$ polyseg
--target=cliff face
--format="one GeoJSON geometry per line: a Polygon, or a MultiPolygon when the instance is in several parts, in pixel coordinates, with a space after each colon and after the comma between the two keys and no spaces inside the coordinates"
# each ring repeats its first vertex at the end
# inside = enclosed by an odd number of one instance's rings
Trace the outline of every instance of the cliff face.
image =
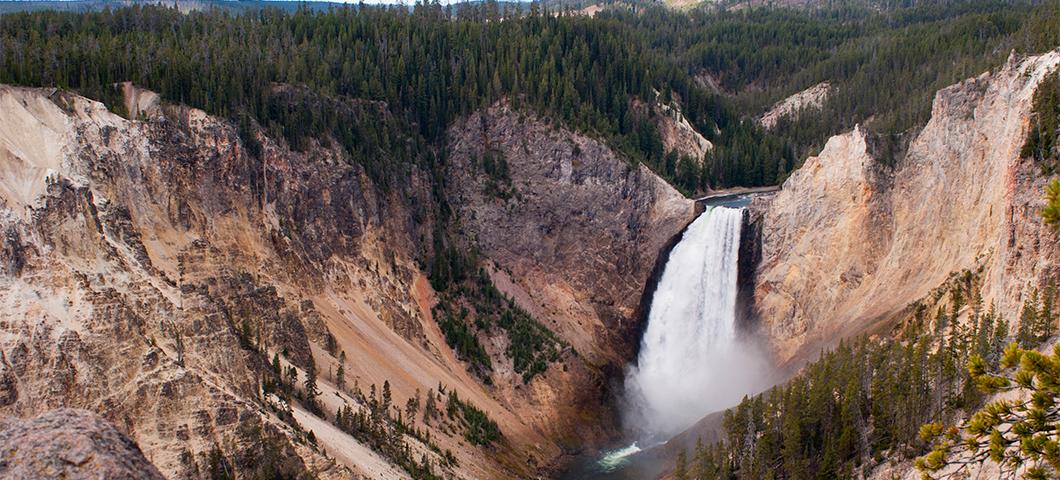
{"type": "Polygon", "coordinates": [[[1060,243],[1041,223],[1043,178],[1037,165],[1018,156],[1027,131],[1033,93],[1041,80],[1060,65],[1060,53],[1056,52],[1024,59],[1011,58],[1004,68],[941,90],[934,101],[931,121],[912,140],[905,155],[895,163],[880,160],[873,139],[861,130],[831,138],[819,156],[811,158],[785,182],[782,191],[771,197],[756,199],[752,214],[762,233],[762,260],[756,273],[755,306],[761,327],[774,346],[781,363],[811,352],[841,337],[871,330],[874,325],[888,320],[954,272],[984,267],[984,300],[996,302],[999,311],[1011,320],[1022,301],[1019,292],[1060,276],[1060,243]]]}
{"type": "MultiPolygon", "coordinates": [[[[311,469],[326,477],[350,473],[305,444],[293,441],[299,434],[263,407],[258,389],[268,358],[244,345],[253,342],[269,353],[280,352],[296,366],[305,367],[312,354],[325,372],[335,361],[318,350],[328,331],[346,324],[375,325],[395,338],[421,331],[409,291],[416,272],[405,246],[414,244],[417,229],[407,227],[410,215],[367,183],[365,176],[333,150],[321,147],[300,155],[263,138],[260,156],[248,155],[232,126],[200,111],[136,101],[146,121],[129,121],[108,112],[101,104],[59,91],[0,88],[0,164],[4,168],[1,224],[5,272],[0,278],[4,414],[26,416],[59,407],[79,407],[99,412],[130,434],[168,477],[194,476],[195,461],[216,444],[250,468],[261,455],[260,445],[275,440],[289,472],[311,469]],[[361,315],[332,313],[332,305],[373,292],[361,315]]],[[[409,374],[399,365],[364,361],[350,367],[350,376],[368,384],[409,374]]],[[[362,342],[348,341],[342,346],[357,360],[362,355],[387,355],[385,334],[362,342]]],[[[430,190],[414,183],[407,191],[422,197],[430,190]]]]}
{"type": "Polygon", "coordinates": [[[562,369],[550,368],[543,382],[535,382],[522,395],[515,375],[498,383],[504,396],[532,408],[532,415],[551,418],[550,435],[574,439],[573,421],[589,418],[596,424],[614,424],[603,404],[609,404],[607,372],[616,373],[634,354],[640,326],[636,315],[641,296],[660,251],[693,217],[693,203],[643,166],[632,166],[599,141],[552,125],[535,116],[514,111],[504,102],[455,124],[449,131],[449,199],[465,237],[474,243],[492,266],[490,272],[496,286],[569,344],[577,354],[562,369]],[[505,164],[511,184],[492,178],[484,164],[486,158],[505,164]]]}
{"type": "Polygon", "coordinates": [[[621,363],[630,357],[639,325],[632,322],[639,299],[660,250],[693,219],[694,204],[642,165],[635,167],[595,139],[551,126],[535,116],[518,113],[503,103],[472,116],[450,130],[452,204],[458,211],[462,228],[507,279],[501,282],[522,305],[565,339],[592,364],[621,363]],[[492,195],[484,185],[490,179],[478,163],[488,151],[501,155],[510,169],[512,193],[508,199],[492,195]]]}
{"type": "MultiPolygon", "coordinates": [[[[447,427],[419,425],[443,451],[451,450],[459,462],[451,472],[465,478],[496,478],[528,475],[560,454],[558,431],[588,420],[582,413],[599,405],[599,366],[616,364],[630,347],[614,329],[633,329],[628,319],[656,252],[651,250],[669,230],[679,231],[692,206],[645,169],[630,169],[602,144],[509,112],[500,116],[519,203],[497,203],[471,188],[460,208],[480,212],[479,222],[465,214],[469,235],[501,268],[494,277],[532,300],[526,303],[591,362],[576,357],[523,387],[512,381],[489,388],[470,375],[446,343],[430,312],[435,296],[421,267],[430,254],[434,196],[429,174],[410,164],[407,180],[387,189],[379,186],[339,148],[317,141],[299,153],[258,133],[248,148],[233,125],[197,110],[161,104],[154,94],[126,86],[126,107],[138,120],[130,121],[108,112],[104,105],[61,91],[0,86],[0,414],[27,417],[60,407],[78,407],[100,413],[137,442],[148,459],[170,478],[196,477],[217,445],[236,468],[250,471],[269,459],[291,474],[308,470],[322,477],[400,478],[403,472],[327,421],[345,404],[363,408],[354,391],[390,384],[395,406],[442,385],[484,411],[499,424],[505,441],[489,456],[447,427]],[[301,372],[315,359],[325,419],[259,391],[273,353],[301,372]],[[346,390],[334,385],[339,351],[346,354],[346,390]],[[585,161],[571,161],[570,147],[580,143],[585,161]],[[532,139],[530,153],[519,154],[525,138],[532,139]],[[304,430],[314,431],[316,446],[306,441],[304,430]]],[[[336,99],[382,122],[388,121],[385,105],[336,99]]],[[[468,156],[456,151],[449,183],[462,190],[468,156]]],[[[479,137],[478,116],[451,130],[454,139],[479,137]]],[[[408,435],[404,440],[438,467],[445,460],[408,435]]]]}

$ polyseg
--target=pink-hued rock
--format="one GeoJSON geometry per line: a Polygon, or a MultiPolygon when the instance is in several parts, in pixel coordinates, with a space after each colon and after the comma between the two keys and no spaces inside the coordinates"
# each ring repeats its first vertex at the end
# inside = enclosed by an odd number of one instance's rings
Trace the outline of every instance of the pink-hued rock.
{"type": "Polygon", "coordinates": [[[146,459],[136,443],[98,415],[85,410],[69,409],[57,409],[31,419],[6,418],[0,421],[0,478],[14,479],[127,480],[140,479],[151,480],[164,478],[155,466],[146,459]]]}
{"type": "Polygon", "coordinates": [[[1032,160],[1019,158],[1028,128],[1033,95],[1042,79],[1060,66],[1060,50],[1023,59],[1013,56],[1002,68],[938,91],[929,123],[912,140],[904,157],[888,160],[875,152],[873,136],[860,129],[830,138],[821,154],[811,158],[786,181],[781,192],[753,203],[754,216],[762,231],[762,260],[757,271],[755,299],[763,333],[768,337],[782,362],[811,355],[844,337],[866,332],[890,319],[944,281],[952,272],[983,267],[985,302],[995,302],[999,312],[1013,322],[1025,294],[1060,275],[1060,239],[1042,224],[1043,186],[1048,180],[1032,160]]]}

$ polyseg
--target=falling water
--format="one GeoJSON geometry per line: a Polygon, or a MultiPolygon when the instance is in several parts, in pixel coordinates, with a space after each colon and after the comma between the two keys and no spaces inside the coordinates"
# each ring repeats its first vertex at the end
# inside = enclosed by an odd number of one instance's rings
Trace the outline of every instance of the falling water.
{"type": "Polygon", "coordinates": [[[626,378],[627,421],[643,439],[661,440],[688,427],[706,414],[732,406],[745,394],[753,392],[761,381],[762,362],[752,349],[738,340],[735,322],[738,258],[743,208],[713,207],[701,214],[685,231],[680,242],[672,250],[652,300],[648,322],[636,365],[629,368],[626,378]]]}

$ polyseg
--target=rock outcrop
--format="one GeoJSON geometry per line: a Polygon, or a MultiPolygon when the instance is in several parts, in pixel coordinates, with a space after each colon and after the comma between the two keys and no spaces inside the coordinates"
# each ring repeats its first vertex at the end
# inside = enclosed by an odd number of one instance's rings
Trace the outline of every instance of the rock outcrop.
{"type": "Polygon", "coordinates": [[[713,144],[702,135],[688,120],[683,114],[678,103],[674,102],[670,104],[662,104],[657,106],[656,125],[659,130],[662,139],[664,150],[668,152],[672,150],[676,151],[681,155],[686,156],[701,164],[706,154],[714,148],[713,144]]]}
{"type": "Polygon", "coordinates": [[[763,333],[771,340],[781,362],[802,358],[842,337],[869,331],[891,318],[958,270],[984,268],[984,299],[997,305],[999,312],[1013,320],[1026,292],[1060,276],[1060,242],[1041,222],[1042,188],[1047,180],[1034,162],[1018,155],[1027,133],[1033,93],[1045,75],[1054,74],[1060,61],[1060,52],[1055,52],[1023,59],[1012,56],[1004,67],[939,91],[934,101],[931,121],[914,138],[900,160],[882,158],[874,138],[861,129],[830,139],[819,156],[811,158],[785,182],[782,191],[771,197],[757,199],[753,206],[755,222],[760,222],[762,259],[756,275],[755,306],[763,333]]]}
{"type": "Polygon", "coordinates": [[[635,114],[647,119],[653,123],[658,130],[664,153],[673,151],[682,157],[688,157],[697,163],[702,164],[705,155],[714,148],[713,143],[706,139],[691,123],[683,114],[679,102],[673,101],[668,103],[662,102],[660,97],[653,104],[634,99],[631,103],[631,107],[635,114]]]}
{"type": "Polygon", "coordinates": [[[155,466],[148,461],[134,442],[97,415],[85,410],[61,409],[46,413],[29,420],[11,418],[0,420],[0,477],[16,479],[71,479],[160,480],[164,478],[155,466]]]}
{"type": "Polygon", "coordinates": [[[764,114],[759,119],[759,123],[767,129],[773,128],[780,119],[786,117],[794,117],[803,113],[820,109],[832,90],[829,82],[823,82],[794,94],[775,104],[764,114]]]}
{"type": "Polygon", "coordinates": [[[542,119],[512,110],[505,102],[471,116],[450,130],[452,204],[457,210],[465,232],[510,281],[498,282],[507,285],[517,300],[559,334],[592,363],[623,362],[631,356],[637,326],[632,320],[642,291],[661,249],[693,219],[695,205],[643,165],[634,165],[620,157],[600,141],[545,123],[542,119]],[[488,152],[497,153],[507,163],[511,178],[511,192],[503,199],[487,189],[488,175],[476,162],[488,152]]]}

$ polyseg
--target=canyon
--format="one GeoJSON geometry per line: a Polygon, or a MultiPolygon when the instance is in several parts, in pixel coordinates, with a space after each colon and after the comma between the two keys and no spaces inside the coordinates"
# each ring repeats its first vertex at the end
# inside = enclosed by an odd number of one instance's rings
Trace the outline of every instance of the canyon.
{"type": "MultiPolygon", "coordinates": [[[[62,90],[0,87],[3,248],[0,252],[2,323],[2,413],[27,418],[61,406],[95,410],[138,443],[147,459],[169,478],[194,477],[216,447],[240,469],[252,469],[261,458],[278,458],[284,472],[308,472],[321,477],[405,477],[405,473],[325,420],[345,404],[357,406],[365,397],[357,391],[389,384],[396,406],[434,389],[452,391],[496,420],[505,439],[485,454],[446,425],[421,425],[438,447],[457,458],[451,463],[418,439],[405,438],[431,462],[463,478],[530,477],[561,457],[563,451],[608,435],[608,380],[635,348],[636,310],[658,253],[691,220],[694,204],[642,166],[633,167],[601,142],[500,104],[451,127],[450,199],[464,227],[466,247],[481,250],[494,284],[571,346],[570,351],[531,382],[521,381],[504,354],[506,337],[495,333],[485,342],[496,365],[488,386],[472,375],[447,344],[432,315],[436,295],[421,266],[431,252],[432,198],[426,172],[413,170],[407,184],[384,190],[336,147],[320,142],[298,152],[259,133],[253,153],[231,123],[190,108],[160,103],[158,96],[125,84],[126,109],[136,121],[113,114],[101,104],[62,90]],[[273,355],[302,378],[311,363],[319,373],[321,413],[314,414],[261,391],[273,355]],[[484,150],[501,153],[511,166],[511,199],[487,194],[483,174],[469,165],[484,150]],[[336,384],[339,351],[345,356],[346,389],[336,384]]],[[[363,102],[350,107],[385,116],[378,105],[363,102]]]]}
{"type": "MultiPolygon", "coordinates": [[[[704,208],[591,128],[579,129],[505,97],[478,106],[444,127],[440,147],[414,143],[386,103],[308,92],[300,85],[270,84],[270,93],[290,103],[322,105],[388,130],[395,149],[427,150],[431,161],[376,160],[400,174],[381,177],[332,138],[309,138],[302,146],[268,135],[267,129],[164,100],[156,93],[125,82],[114,86],[123,102],[110,106],[63,89],[0,86],[0,410],[0,457],[16,457],[11,446],[24,442],[32,453],[0,467],[0,475],[69,468],[42,460],[57,449],[73,451],[73,465],[122,477],[131,469],[150,477],[199,478],[216,468],[233,468],[245,475],[335,478],[410,478],[417,467],[450,478],[543,478],[557,476],[572,458],[623,438],[620,404],[632,362],[644,353],[645,389],[686,379],[681,371],[656,371],[640,340],[665,338],[648,307],[664,281],[667,258],[693,265],[694,252],[675,249],[704,208]],[[337,424],[346,408],[371,417],[397,415],[389,437],[416,464],[408,465],[337,424]],[[443,289],[435,260],[448,254],[446,268],[471,267],[443,289]],[[275,389],[276,378],[290,389],[319,389],[316,399],[295,401],[275,389]],[[488,296],[503,312],[495,322],[469,296],[488,296]],[[444,417],[429,420],[423,397],[443,404],[444,417]],[[476,430],[491,421],[499,432],[496,439],[476,430]],[[529,368],[518,352],[531,343],[529,368]]],[[[786,375],[846,337],[887,334],[912,306],[960,271],[982,272],[984,300],[1013,320],[1029,292],[1060,279],[1060,239],[1041,223],[1043,186],[1055,176],[1021,155],[1037,86],[1060,67],[1060,50],[1036,56],[1011,55],[1004,66],[938,91],[926,126],[891,138],[860,127],[831,138],[774,192],[758,194],[746,211],[724,211],[725,268],[687,273],[688,278],[726,275],[726,292],[702,292],[726,306],[684,305],[698,317],[713,313],[725,339],[752,337],[766,345],[767,360],[786,375]]],[[[720,132],[697,132],[676,101],[658,104],[625,98],[634,117],[655,126],[661,147],[703,163],[720,132]]],[[[833,88],[823,82],[780,103],[760,120],[768,129],[781,117],[814,112],[833,88]]],[[[687,445],[697,436],[718,439],[719,417],[714,413],[677,438],[687,445]]],[[[654,396],[659,411],[703,393],[699,389],[677,399],[654,396]]],[[[683,417],[667,434],[696,419],[683,417]]],[[[690,357],[704,353],[685,342],[690,357]]]]}

